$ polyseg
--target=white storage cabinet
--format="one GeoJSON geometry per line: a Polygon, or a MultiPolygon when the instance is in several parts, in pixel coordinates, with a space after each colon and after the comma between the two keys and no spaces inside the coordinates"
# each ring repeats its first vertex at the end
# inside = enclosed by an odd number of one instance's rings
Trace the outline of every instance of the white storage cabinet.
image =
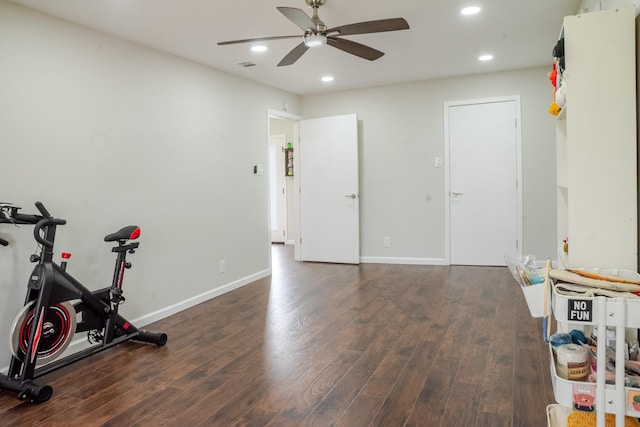
{"type": "Polygon", "coordinates": [[[595,267],[637,270],[638,261],[637,196],[636,73],[635,8],[630,5],[626,7],[566,17],[563,26],[566,70],[563,75],[566,92],[566,107],[556,119],[557,230],[558,262],[560,267],[595,267]],[[564,253],[562,241],[567,234],[569,238],[568,255],[564,253]]]}

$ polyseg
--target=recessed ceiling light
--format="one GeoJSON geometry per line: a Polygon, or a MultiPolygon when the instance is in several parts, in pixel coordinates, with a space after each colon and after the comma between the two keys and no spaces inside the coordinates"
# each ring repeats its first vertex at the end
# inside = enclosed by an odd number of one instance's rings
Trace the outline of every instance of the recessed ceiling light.
{"type": "Polygon", "coordinates": [[[254,52],[263,52],[268,50],[267,46],[261,45],[255,45],[251,47],[251,50],[254,52]]]}
{"type": "Polygon", "coordinates": [[[483,61],[489,61],[493,59],[493,55],[489,54],[485,54],[478,57],[478,60],[483,61]]]}
{"type": "Polygon", "coordinates": [[[330,82],[334,80],[334,77],[332,76],[325,76],[320,79],[324,82],[330,82]]]}
{"type": "Polygon", "coordinates": [[[481,10],[481,8],[477,6],[470,6],[462,9],[460,12],[463,15],[473,15],[479,13],[481,10]]]}

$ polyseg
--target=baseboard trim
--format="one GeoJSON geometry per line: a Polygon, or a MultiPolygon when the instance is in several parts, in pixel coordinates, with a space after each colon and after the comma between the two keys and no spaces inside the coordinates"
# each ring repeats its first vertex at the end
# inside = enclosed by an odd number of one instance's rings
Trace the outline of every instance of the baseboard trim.
{"type": "Polygon", "coordinates": [[[361,263],[368,263],[391,264],[396,264],[419,265],[450,265],[442,258],[411,258],[389,257],[361,257],[360,260],[361,263]]]}
{"type": "Polygon", "coordinates": [[[156,311],[139,317],[133,320],[133,324],[144,326],[163,319],[172,315],[219,296],[232,291],[241,287],[268,276],[271,274],[271,269],[267,269],[214,289],[208,291],[167,307],[161,309],[156,311]]]}

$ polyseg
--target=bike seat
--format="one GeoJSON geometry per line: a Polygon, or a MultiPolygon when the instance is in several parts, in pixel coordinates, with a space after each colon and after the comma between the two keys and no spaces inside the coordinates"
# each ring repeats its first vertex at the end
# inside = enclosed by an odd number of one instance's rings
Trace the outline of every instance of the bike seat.
{"type": "Polygon", "coordinates": [[[133,240],[138,238],[141,232],[140,227],[133,225],[127,226],[114,233],[107,235],[104,239],[105,242],[108,242],[124,240],[133,240]]]}

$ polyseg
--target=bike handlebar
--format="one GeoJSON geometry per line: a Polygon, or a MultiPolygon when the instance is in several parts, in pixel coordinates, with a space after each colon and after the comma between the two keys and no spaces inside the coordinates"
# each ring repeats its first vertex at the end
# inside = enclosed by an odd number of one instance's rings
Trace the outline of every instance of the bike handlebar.
{"type": "Polygon", "coordinates": [[[19,212],[20,209],[21,208],[10,204],[0,204],[0,223],[7,223],[17,225],[27,224],[34,225],[44,217],[40,215],[30,214],[24,214],[19,212]]]}
{"type": "Polygon", "coordinates": [[[37,201],[35,204],[35,205],[40,212],[44,218],[50,219],[52,218],[48,211],[47,210],[41,202],[37,201]]]}
{"type": "Polygon", "coordinates": [[[50,218],[43,218],[35,224],[34,231],[34,237],[37,242],[48,248],[53,248],[53,242],[50,241],[41,236],[40,232],[42,228],[51,225],[62,225],[66,224],[66,220],[62,219],[50,218]]]}
{"type": "Polygon", "coordinates": [[[3,221],[8,223],[17,224],[35,224],[40,220],[43,218],[39,215],[27,214],[15,213],[13,217],[8,221],[3,221]]]}
{"type": "MultiPolygon", "coordinates": [[[[41,202],[36,202],[35,205],[41,214],[41,215],[18,213],[18,207],[11,206],[11,212],[8,216],[0,217],[0,223],[4,222],[16,224],[31,224],[35,225],[34,230],[34,237],[37,242],[48,248],[53,248],[53,242],[48,240],[41,236],[41,230],[50,225],[62,225],[66,224],[66,220],[63,219],[53,218],[41,202]]],[[[4,246],[8,246],[8,241],[0,238],[0,245],[4,246]]]]}

